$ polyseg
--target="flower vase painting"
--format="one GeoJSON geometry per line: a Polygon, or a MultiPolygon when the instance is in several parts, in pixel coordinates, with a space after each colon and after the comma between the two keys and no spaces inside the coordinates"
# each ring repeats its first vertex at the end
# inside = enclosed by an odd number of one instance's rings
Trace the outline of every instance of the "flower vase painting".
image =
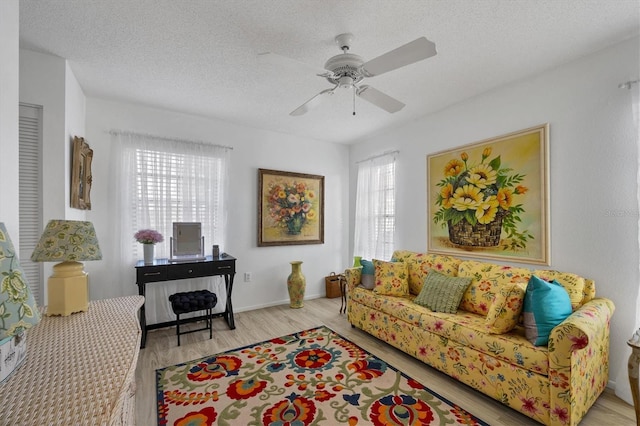
{"type": "Polygon", "coordinates": [[[324,244],[324,176],[263,169],[259,169],[259,201],[258,246],[265,246],[305,244],[324,244]]]}
{"type": "Polygon", "coordinates": [[[550,265],[549,259],[548,146],[548,124],[539,126],[427,156],[428,220],[428,252],[496,259],[509,259],[521,262],[550,265]]]}

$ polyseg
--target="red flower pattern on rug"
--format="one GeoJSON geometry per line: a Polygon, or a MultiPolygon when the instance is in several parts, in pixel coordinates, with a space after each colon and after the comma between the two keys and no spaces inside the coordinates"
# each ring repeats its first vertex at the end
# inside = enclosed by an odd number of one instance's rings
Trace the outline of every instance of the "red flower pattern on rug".
{"type": "Polygon", "coordinates": [[[156,370],[159,425],[194,426],[253,424],[276,426],[300,426],[325,424],[370,425],[487,425],[460,407],[444,399],[417,381],[409,377],[326,327],[318,327],[201,359],[156,370]]]}

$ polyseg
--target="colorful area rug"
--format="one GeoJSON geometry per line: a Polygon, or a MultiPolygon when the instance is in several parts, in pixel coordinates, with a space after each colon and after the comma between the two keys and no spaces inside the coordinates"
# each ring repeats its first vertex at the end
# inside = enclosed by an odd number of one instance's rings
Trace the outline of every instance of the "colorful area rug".
{"type": "Polygon", "coordinates": [[[313,329],[274,339],[185,363],[156,370],[158,425],[262,425],[293,426],[342,424],[357,425],[483,425],[487,424],[326,327],[313,329]]]}

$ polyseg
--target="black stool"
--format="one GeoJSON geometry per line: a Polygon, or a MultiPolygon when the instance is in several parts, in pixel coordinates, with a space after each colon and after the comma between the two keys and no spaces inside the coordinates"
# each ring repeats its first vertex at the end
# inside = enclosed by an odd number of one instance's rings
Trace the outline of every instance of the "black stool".
{"type": "Polygon", "coordinates": [[[173,294],[169,298],[173,311],[176,315],[176,329],[178,341],[178,346],[180,346],[180,335],[198,331],[202,331],[208,329],[210,333],[210,340],[212,337],[212,311],[217,303],[217,295],[207,290],[200,290],[198,291],[185,292],[173,294]],[[180,333],[180,315],[191,312],[201,311],[206,309],[206,327],[192,330],[180,333]]]}

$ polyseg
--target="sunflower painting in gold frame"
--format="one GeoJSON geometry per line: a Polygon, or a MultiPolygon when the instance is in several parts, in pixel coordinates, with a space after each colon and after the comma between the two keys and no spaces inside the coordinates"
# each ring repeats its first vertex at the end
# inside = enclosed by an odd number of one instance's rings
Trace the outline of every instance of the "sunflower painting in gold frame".
{"type": "Polygon", "coordinates": [[[506,259],[520,262],[549,265],[549,199],[548,158],[548,123],[539,126],[500,136],[427,156],[428,251],[434,253],[497,259],[506,259]]]}

